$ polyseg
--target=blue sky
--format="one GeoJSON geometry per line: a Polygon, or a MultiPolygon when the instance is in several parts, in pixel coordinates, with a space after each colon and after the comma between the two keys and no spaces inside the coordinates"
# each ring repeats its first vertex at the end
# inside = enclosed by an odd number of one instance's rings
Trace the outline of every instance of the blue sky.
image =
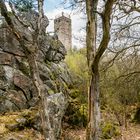
{"type": "Polygon", "coordinates": [[[82,20],[83,15],[82,13],[78,13],[75,11],[72,12],[71,9],[64,9],[64,5],[62,5],[62,1],[65,1],[63,0],[44,0],[44,11],[46,16],[48,17],[49,21],[49,26],[47,28],[47,32],[53,32],[54,30],[54,26],[53,21],[55,18],[55,16],[59,15],[63,12],[67,14],[70,14],[71,15],[72,23],[72,33],[73,37],[72,41],[73,46],[76,46],[81,47],[81,42],[78,40],[74,38],[82,38],[86,35],[85,34],[82,30],[81,32],[81,28],[85,27],[86,20],[82,20]]]}
{"type": "MultiPolygon", "coordinates": [[[[44,0],[44,12],[47,17],[48,17],[49,21],[49,26],[48,26],[46,31],[49,32],[53,32],[54,30],[54,24],[53,22],[56,16],[62,14],[62,12],[63,12],[70,15],[71,16],[72,24],[72,42],[73,46],[81,47],[84,45],[81,45],[81,41],[80,41],[74,38],[81,38],[85,37],[85,31],[81,30],[86,25],[86,21],[84,20],[83,19],[84,15],[81,13],[77,13],[76,9],[75,11],[71,11],[71,9],[64,9],[64,5],[60,4],[65,0],[44,0]]],[[[7,7],[9,7],[8,4],[7,7]]]]}
{"type": "Polygon", "coordinates": [[[55,9],[60,7],[62,5],[60,5],[62,1],[63,0],[44,0],[44,9],[47,13],[47,11],[51,11],[55,9]]]}

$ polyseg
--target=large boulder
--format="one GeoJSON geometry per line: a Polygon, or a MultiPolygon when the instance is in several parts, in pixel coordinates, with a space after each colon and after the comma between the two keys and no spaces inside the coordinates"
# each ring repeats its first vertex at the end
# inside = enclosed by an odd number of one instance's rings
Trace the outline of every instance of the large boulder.
{"type": "MultiPolygon", "coordinates": [[[[10,111],[17,111],[23,109],[27,109],[33,107],[38,106],[39,100],[37,92],[32,80],[31,77],[29,65],[24,51],[15,37],[8,29],[5,22],[5,26],[2,25],[3,28],[0,28],[0,87],[0,115],[10,111]]],[[[69,86],[71,82],[70,76],[68,71],[67,66],[64,61],[65,56],[66,54],[66,50],[62,43],[58,39],[56,35],[52,36],[45,34],[45,30],[48,24],[48,20],[47,17],[44,17],[42,25],[42,29],[44,33],[42,37],[40,37],[40,41],[39,50],[37,54],[37,61],[40,73],[40,77],[44,84],[46,92],[46,97],[47,107],[45,111],[47,115],[47,121],[49,128],[48,132],[50,136],[53,136],[51,140],[56,140],[60,136],[61,126],[61,121],[67,106],[68,100],[69,86]]],[[[23,13],[18,15],[24,22],[29,27],[27,28],[23,27],[17,19],[13,17],[14,24],[15,24],[18,31],[22,33],[25,38],[25,45],[29,45],[28,48],[32,42],[32,34],[34,34],[37,27],[36,22],[37,24],[37,20],[38,14],[32,11],[31,13],[23,13]],[[33,31],[30,27],[32,27],[33,31]]],[[[38,124],[33,125],[38,127],[38,124]]]]}
{"type": "Polygon", "coordinates": [[[58,140],[60,138],[61,130],[61,121],[66,109],[67,103],[66,97],[65,97],[63,93],[59,93],[52,95],[47,98],[46,106],[46,110],[45,110],[47,118],[46,118],[48,126],[48,140],[51,140],[49,139],[51,136],[52,140],[58,140]]]}
{"type": "MultiPolygon", "coordinates": [[[[3,24],[0,30],[1,37],[0,44],[0,99],[0,113],[4,113],[8,111],[12,111],[28,108],[35,106],[38,101],[38,97],[36,89],[30,77],[30,71],[28,63],[25,55],[20,44],[16,39],[14,35],[10,32],[8,28],[6,28],[6,22],[4,27],[3,24]]],[[[57,93],[63,93],[66,97],[68,94],[68,87],[71,81],[69,73],[66,65],[64,59],[66,54],[66,50],[62,43],[58,39],[56,35],[52,36],[45,34],[47,35],[43,36],[40,44],[39,49],[37,56],[39,69],[41,78],[44,84],[46,89],[46,93],[49,93],[50,96],[57,93]]],[[[37,22],[37,18],[38,14],[32,11],[31,13],[23,13],[19,16],[27,25],[31,26],[35,29],[37,28],[36,24],[37,22]]],[[[48,19],[44,16],[43,29],[47,28],[48,23],[48,19]]],[[[13,18],[18,27],[18,30],[22,31],[23,29],[16,19],[13,18]]],[[[29,31],[24,30],[25,34],[30,37],[29,31]]]]}

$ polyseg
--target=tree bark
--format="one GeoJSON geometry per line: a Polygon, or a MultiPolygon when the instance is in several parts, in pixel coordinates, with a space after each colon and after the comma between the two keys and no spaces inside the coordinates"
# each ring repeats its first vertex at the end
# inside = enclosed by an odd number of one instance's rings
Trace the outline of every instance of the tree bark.
{"type": "Polygon", "coordinates": [[[40,106],[39,110],[41,119],[42,126],[41,124],[42,128],[44,137],[47,138],[48,136],[48,129],[46,121],[46,115],[45,110],[47,109],[46,106],[47,97],[45,96],[47,95],[45,91],[44,85],[41,79],[40,78],[39,71],[36,59],[36,54],[34,53],[29,53],[28,55],[26,54],[30,68],[31,76],[33,82],[37,90],[40,101],[40,106]]]}
{"type": "Polygon", "coordinates": [[[99,96],[99,75],[98,66],[95,66],[98,68],[94,71],[93,71],[92,75],[91,86],[91,129],[90,140],[92,139],[97,140],[99,139],[100,133],[100,111],[99,96]]]}
{"type": "Polygon", "coordinates": [[[88,89],[88,121],[87,132],[86,139],[89,140],[93,139],[93,135],[95,134],[94,121],[94,97],[95,81],[96,75],[92,73],[92,71],[91,67],[93,59],[95,55],[96,49],[96,32],[97,28],[96,19],[96,13],[92,11],[96,11],[98,2],[98,0],[86,0],[86,8],[87,18],[86,33],[86,37],[87,53],[87,59],[89,70],[89,74],[90,78],[89,83],[90,85],[88,89]]]}
{"type": "Polygon", "coordinates": [[[87,131],[87,140],[99,140],[100,136],[100,107],[99,98],[100,94],[99,87],[99,65],[100,59],[103,54],[108,46],[108,45],[110,38],[110,20],[112,12],[112,8],[115,1],[116,0],[107,0],[103,11],[100,15],[102,20],[102,24],[103,34],[101,42],[99,45],[98,50],[96,47],[97,26],[96,13],[100,13],[97,11],[98,0],[86,0],[86,4],[87,22],[86,38],[87,52],[87,59],[89,68],[90,84],[89,92],[88,97],[88,107],[89,113],[87,131]]]}

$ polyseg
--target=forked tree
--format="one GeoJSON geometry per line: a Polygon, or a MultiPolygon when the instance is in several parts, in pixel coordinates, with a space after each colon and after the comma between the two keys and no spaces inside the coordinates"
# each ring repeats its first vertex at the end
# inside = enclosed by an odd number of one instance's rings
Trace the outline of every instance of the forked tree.
{"type": "Polygon", "coordinates": [[[99,100],[100,102],[99,95],[100,97],[99,84],[99,65],[100,59],[108,46],[108,45],[110,38],[110,29],[111,25],[110,22],[113,6],[116,0],[109,0],[105,1],[105,3],[103,7],[103,11],[98,13],[97,8],[99,1],[97,0],[86,0],[86,11],[87,17],[86,34],[86,38],[87,54],[87,58],[89,69],[90,78],[89,95],[88,93],[89,114],[87,130],[87,140],[99,140],[100,138],[100,105],[99,100]],[[102,38],[100,44],[99,42],[99,46],[96,45],[97,33],[97,14],[99,14],[101,18],[102,22],[102,38]]]}

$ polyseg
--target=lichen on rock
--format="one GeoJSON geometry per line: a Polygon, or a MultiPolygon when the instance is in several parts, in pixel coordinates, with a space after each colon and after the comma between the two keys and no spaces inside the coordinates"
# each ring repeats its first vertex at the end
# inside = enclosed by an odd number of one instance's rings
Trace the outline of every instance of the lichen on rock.
{"type": "MultiPolygon", "coordinates": [[[[36,89],[30,77],[30,71],[28,62],[24,52],[20,44],[9,30],[6,23],[5,24],[4,28],[0,28],[1,39],[0,40],[0,99],[0,115],[10,111],[19,111],[23,109],[27,109],[38,106],[39,100],[36,89]]],[[[62,43],[58,39],[56,35],[52,36],[46,34],[45,36],[43,35],[40,41],[39,50],[37,54],[37,61],[39,69],[40,77],[45,87],[47,97],[47,108],[46,110],[48,118],[48,124],[52,122],[50,125],[50,130],[54,135],[54,139],[51,140],[57,139],[60,135],[61,125],[61,120],[64,114],[68,101],[68,96],[69,90],[68,88],[71,83],[70,75],[67,67],[64,60],[66,54],[66,50],[62,43]]],[[[28,25],[33,27],[35,30],[37,21],[38,14],[32,11],[31,13],[22,13],[18,16],[28,25]]],[[[30,32],[34,32],[28,28],[28,30],[22,27],[22,25],[13,17],[14,24],[16,24],[18,30],[24,34],[30,41],[31,37],[30,32]]],[[[47,17],[44,17],[44,23],[42,28],[45,32],[46,27],[49,23],[47,17]]],[[[28,44],[28,42],[24,42],[28,44]]]]}

